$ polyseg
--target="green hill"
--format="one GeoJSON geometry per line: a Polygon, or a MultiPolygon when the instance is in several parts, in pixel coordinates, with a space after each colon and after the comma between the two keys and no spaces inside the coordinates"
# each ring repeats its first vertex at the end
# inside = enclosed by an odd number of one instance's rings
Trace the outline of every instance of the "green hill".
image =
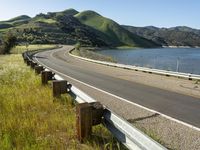
{"type": "Polygon", "coordinates": [[[49,43],[56,44],[74,44],[78,42],[85,46],[111,47],[120,46],[145,47],[154,47],[158,46],[153,42],[132,33],[125,29],[115,22],[110,19],[104,17],[92,11],[85,11],[80,13],[73,9],[69,9],[59,12],[49,12],[46,14],[41,13],[32,18],[24,15],[5,21],[0,22],[0,39],[3,34],[9,32],[7,31],[14,33],[17,37],[18,42],[21,43],[27,42],[33,44],[51,44],[49,43]]]}
{"type": "Polygon", "coordinates": [[[14,27],[28,23],[29,19],[30,20],[32,19],[30,17],[25,15],[21,15],[21,16],[16,17],[6,21],[0,21],[0,33],[6,31],[6,29],[13,28],[14,27]]]}
{"type": "Polygon", "coordinates": [[[93,11],[85,11],[75,15],[75,16],[80,22],[93,28],[103,33],[107,36],[102,38],[105,38],[108,43],[114,46],[121,46],[126,45],[136,47],[153,47],[157,46],[156,44],[149,40],[147,40],[136,35],[131,33],[112,20],[104,17],[97,13],[93,11]]]}
{"type": "Polygon", "coordinates": [[[100,47],[104,46],[108,46],[108,44],[98,35],[102,33],[100,33],[92,28],[81,23],[74,17],[72,16],[78,13],[79,12],[73,9],[69,9],[61,12],[50,12],[46,14],[41,13],[30,19],[28,22],[18,26],[13,26],[10,28],[0,28],[0,31],[4,32],[8,32],[9,31],[14,33],[17,37],[18,42],[21,43],[27,42],[33,44],[75,44],[79,41],[82,45],[89,46],[96,46],[100,47]]]}
{"type": "Polygon", "coordinates": [[[7,22],[11,22],[20,21],[24,20],[22,21],[26,20],[28,20],[32,19],[28,16],[26,15],[22,15],[17,17],[16,17],[6,21],[7,22]]]}

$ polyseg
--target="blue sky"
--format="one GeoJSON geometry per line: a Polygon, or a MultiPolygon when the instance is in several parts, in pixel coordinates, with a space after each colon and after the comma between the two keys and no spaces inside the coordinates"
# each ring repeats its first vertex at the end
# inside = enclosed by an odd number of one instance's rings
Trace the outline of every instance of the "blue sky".
{"type": "Polygon", "coordinates": [[[64,10],[68,8],[73,8],[79,11],[88,10],[92,10],[96,11],[101,14],[116,21],[121,24],[131,25],[136,26],[147,26],[151,25],[161,27],[185,26],[188,26],[200,29],[200,0],[0,0],[0,20],[4,20],[24,14],[28,15],[32,17],[39,13],[44,13],[54,11],[60,11],[64,10]]]}

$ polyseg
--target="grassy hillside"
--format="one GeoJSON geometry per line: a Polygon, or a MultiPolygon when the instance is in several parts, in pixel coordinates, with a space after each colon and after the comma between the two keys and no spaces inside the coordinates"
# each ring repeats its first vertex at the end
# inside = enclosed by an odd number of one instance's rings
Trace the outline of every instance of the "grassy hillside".
{"type": "Polygon", "coordinates": [[[67,9],[63,11],[59,12],[49,12],[48,15],[52,17],[53,16],[63,16],[65,15],[69,16],[73,16],[79,13],[77,10],[70,8],[72,9],[67,9]]]}
{"type": "Polygon", "coordinates": [[[22,15],[17,17],[16,17],[9,20],[6,22],[12,22],[24,20],[30,20],[32,18],[26,15],[22,15]]]}
{"type": "Polygon", "coordinates": [[[79,13],[79,12],[73,9],[69,9],[59,12],[50,12],[46,14],[41,13],[32,18],[24,15],[11,19],[7,21],[0,22],[0,37],[7,32],[11,32],[16,35],[19,43],[27,42],[33,44],[74,44],[78,42],[85,46],[106,47],[110,46],[111,47],[121,46],[142,47],[154,47],[158,45],[149,40],[145,39],[133,34],[120,26],[119,24],[92,11],[87,11],[79,13]]]}
{"type": "Polygon", "coordinates": [[[12,27],[6,28],[0,28],[0,36],[5,33],[9,31],[16,35],[19,43],[22,43],[27,42],[31,44],[75,44],[78,42],[82,43],[82,45],[89,46],[96,46],[100,47],[103,46],[107,46],[107,43],[98,35],[102,33],[100,33],[94,29],[88,26],[82,24],[75,18],[72,16],[78,13],[75,9],[70,9],[60,12],[50,12],[46,14],[39,14],[34,17],[26,23],[19,26],[12,27]]]}
{"type": "Polygon", "coordinates": [[[86,11],[79,13],[76,15],[75,16],[80,22],[84,24],[92,27],[100,31],[106,35],[106,40],[110,42],[108,43],[114,44],[114,46],[118,46],[127,45],[135,47],[151,47],[156,46],[155,44],[150,41],[149,41],[131,33],[112,20],[104,17],[93,11],[86,11]]]}
{"type": "Polygon", "coordinates": [[[18,26],[23,24],[28,23],[28,22],[31,18],[29,16],[23,15],[21,16],[19,16],[6,21],[0,21],[0,29],[5,29],[18,26]]]}

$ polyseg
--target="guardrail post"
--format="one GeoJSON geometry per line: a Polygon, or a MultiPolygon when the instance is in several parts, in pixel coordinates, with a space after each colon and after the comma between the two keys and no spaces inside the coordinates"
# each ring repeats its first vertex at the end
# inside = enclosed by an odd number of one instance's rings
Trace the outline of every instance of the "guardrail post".
{"type": "Polygon", "coordinates": [[[28,59],[26,58],[24,58],[24,63],[27,63],[28,59]]]}
{"type": "Polygon", "coordinates": [[[92,125],[94,126],[99,124],[102,123],[103,116],[104,110],[104,108],[102,104],[98,102],[93,102],[95,103],[90,103],[90,104],[92,107],[92,125]]]}
{"type": "Polygon", "coordinates": [[[88,103],[83,103],[81,104],[77,104],[76,107],[76,115],[77,119],[76,123],[77,129],[77,137],[80,142],[83,142],[84,139],[89,137],[91,135],[92,129],[92,108],[90,104],[88,103]]]}
{"type": "Polygon", "coordinates": [[[47,84],[49,80],[53,80],[53,76],[56,74],[54,74],[50,71],[42,71],[41,78],[43,86],[44,85],[46,85],[47,84]]]}
{"type": "Polygon", "coordinates": [[[31,68],[34,69],[34,67],[38,64],[32,61],[31,62],[31,68]]]}
{"type": "Polygon", "coordinates": [[[67,93],[67,81],[64,80],[60,81],[56,81],[56,80],[52,82],[53,86],[53,97],[60,97],[62,93],[63,94],[67,93]]]}
{"type": "Polygon", "coordinates": [[[28,67],[29,66],[31,65],[31,61],[29,60],[26,61],[28,67]]]}
{"type": "Polygon", "coordinates": [[[43,66],[35,66],[35,72],[36,74],[40,74],[44,69],[43,66]]]}
{"type": "Polygon", "coordinates": [[[77,125],[77,136],[79,141],[82,142],[83,142],[84,139],[89,137],[91,135],[92,131],[92,126],[97,125],[101,123],[102,123],[103,115],[104,110],[103,105],[102,106],[99,102],[96,102],[92,103],[86,103],[78,104],[76,107],[77,125]]]}

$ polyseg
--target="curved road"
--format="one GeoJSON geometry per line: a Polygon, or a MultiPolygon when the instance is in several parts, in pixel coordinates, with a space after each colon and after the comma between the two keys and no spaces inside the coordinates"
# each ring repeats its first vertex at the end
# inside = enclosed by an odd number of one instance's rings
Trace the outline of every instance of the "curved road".
{"type": "Polygon", "coordinates": [[[118,78],[117,76],[122,74],[126,75],[126,70],[124,70],[124,73],[117,70],[117,68],[109,67],[97,64],[91,63],[76,59],[69,55],[68,56],[68,51],[73,48],[70,46],[63,46],[65,47],[55,50],[47,51],[36,54],[35,59],[45,65],[61,73],[74,78],[85,83],[107,92],[138,104],[148,108],[162,113],[166,115],[200,128],[200,98],[197,98],[164,90],[157,88],[141,84],[135,83],[134,82],[118,78]]]}

